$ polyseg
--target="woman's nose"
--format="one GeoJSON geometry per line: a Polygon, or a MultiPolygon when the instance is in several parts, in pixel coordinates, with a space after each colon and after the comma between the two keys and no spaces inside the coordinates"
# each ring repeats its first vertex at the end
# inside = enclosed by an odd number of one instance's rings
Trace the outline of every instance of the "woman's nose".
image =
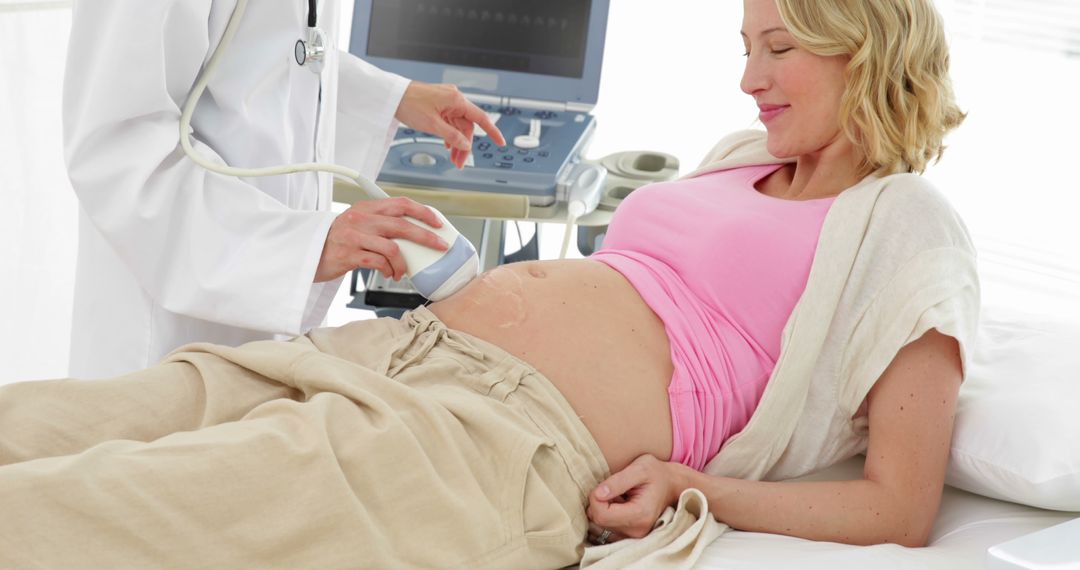
{"type": "Polygon", "coordinates": [[[768,84],[767,76],[761,66],[756,60],[753,54],[747,56],[742,78],[740,82],[740,87],[744,93],[752,95],[767,88],[768,84]]]}

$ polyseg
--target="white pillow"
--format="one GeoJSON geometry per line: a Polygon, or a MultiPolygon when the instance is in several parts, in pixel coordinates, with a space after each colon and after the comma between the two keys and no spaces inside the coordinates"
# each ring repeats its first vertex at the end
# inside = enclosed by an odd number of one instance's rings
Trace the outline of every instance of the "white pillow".
{"type": "Polygon", "coordinates": [[[1033,315],[1003,305],[983,308],[974,354],[960,395],[950,461],[946,482],[952,486],[982,495],[1042,508],[1069,511],[1080,511],[1080,320],[1074,316],[1033,315]]]}

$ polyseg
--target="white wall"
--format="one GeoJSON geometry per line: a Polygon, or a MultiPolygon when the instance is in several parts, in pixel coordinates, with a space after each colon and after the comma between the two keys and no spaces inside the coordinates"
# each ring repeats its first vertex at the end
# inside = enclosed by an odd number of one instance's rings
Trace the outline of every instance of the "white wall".
{"type": "Polygon", "coordinates": [[[77,205],[64,169],[61,144],[60,97],[67,40],[70,24],[70,9],[42,2],[43,9],[31,11],[7,11],[0,2],[0,35],[6,47],[0,51],[0,383],[10,380],[64,375],[67,365],[76,241],[77,205]]]}
{"type": "MultiPolygon", "coordinates": [[[[970,119],[950,138],[945,160],[928,172],[966,219],[980,249],[980,263],[986,275],[1001,278],[986,283],[986,299],[1038,309],[1080,313],[1080,185],[1074,170],[1080,134],[1080,57],[1066,57],[1068,47],[1003,43],[972,21],[972,10],[984,4],[970,0],[938,1],[953,36],[953,68],[958,96],[970,119]],[[1066,306],[1059,304],[1067,293],[1077,302],[1066,306]]],[[[59,131],[60,92],[70,14],[61,8],[29,13],[6,11],[0,0],[0,34],[7,48],[0,51],[0,259],[0,382],[64,375],[66,368],[75,245],[76,204],[64,174],[59,131]]],[[[589,152],[592,158],[623,150],[652,149],[675,154],[688,172],[722,134],[753,125],[756,112],[751,100],[737,88],[743,62],[740,38],[741,3],[736,0],[677,0],[661,3],[651,0],[615,0],[611,10],[600,100],[595,113],[600,126],[589,152]]],[[[1043,0],[1016,0],[995,3],[1033,13],[1054,3],[1043,0]]],[[[365,316],[343,307],[344,294],[331,312],[331,324],[365,316]]],[[[542,250],[545,257],[555,256],[562,233],[549,227],[542,250]]],[[[1069,11],[1055,29],[1080,29],[1080,15],[1069,11]]]]}

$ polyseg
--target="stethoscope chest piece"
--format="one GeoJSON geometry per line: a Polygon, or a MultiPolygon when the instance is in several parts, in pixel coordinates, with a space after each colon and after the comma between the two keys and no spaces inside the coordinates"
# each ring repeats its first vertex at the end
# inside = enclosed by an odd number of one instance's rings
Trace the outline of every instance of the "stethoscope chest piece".
{"type": "Polygon", "coordinates": [[[306,42],[304,39],[298,39],[294,46],[294,56],[298,65],[305,67],[317,74],[321,73],[323,68],[326,48],[326,37],[323,31],[317,27],[308,28],[308,37],[306,42]]]}

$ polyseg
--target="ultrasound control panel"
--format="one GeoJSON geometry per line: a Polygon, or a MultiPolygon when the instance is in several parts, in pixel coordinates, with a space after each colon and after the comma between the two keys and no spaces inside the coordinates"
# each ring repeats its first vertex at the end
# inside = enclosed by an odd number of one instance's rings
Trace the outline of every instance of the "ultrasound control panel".
{"type": "Polygon", "coordinates": [[[407,128],[399,128],[379,177],[380,181],[413,186],[525,195],[534,206],[548,206],[555,203],[559,177],[582,155],[595,127],[595,118],[588,113],[568,111],[537,110],[518,107],[480,105],[504,135],[508,145],[500,147],[480,130],[474,136],[471,158],[460,171],[451,161],[442,139],[431,134],[407,128]]]}

